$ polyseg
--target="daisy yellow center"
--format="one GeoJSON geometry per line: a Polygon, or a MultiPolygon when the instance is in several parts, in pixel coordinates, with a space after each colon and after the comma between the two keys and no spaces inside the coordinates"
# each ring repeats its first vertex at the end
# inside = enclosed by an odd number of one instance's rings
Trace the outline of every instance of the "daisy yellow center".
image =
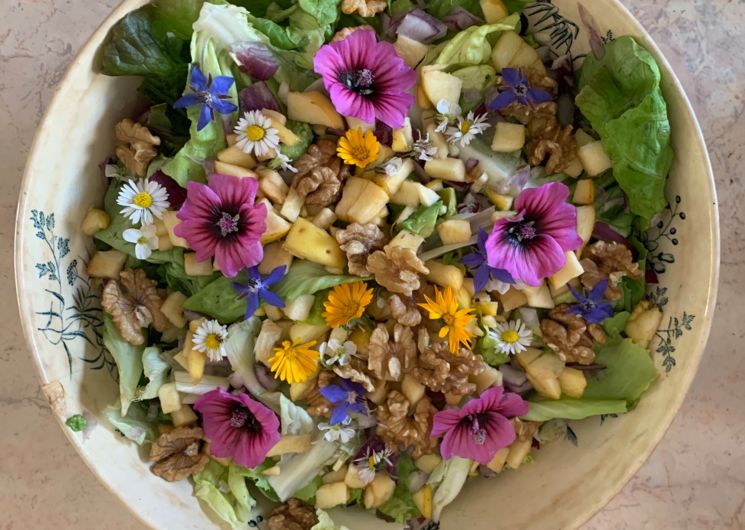
{"type": "Polygon", "coordinates": [[[249,140],[254,142],[262,140],[266,135],[265,129],[258,125],[250,125],[246,130],[246,136],[249,140]]]}
{"type": "Polygon", "coordinates": [[[464,120],[460,125],[460,129],[461,133],[465,135],[466,134],[468,133],[471,127],[471,122],[467,121],[464,120]]]}
{"type": "Polygon", "coordinates": [[[204,341],[205,346],[209,349],[214,350],[218,350],[222,343],[221,339],[214,333],[209,333],[204,341]]]}
{"type": "Polygon", "coordinates": [[[374,469],[376,464],[374,455],[370,455],[368,459],[368,466],[370,469],[374,469]]]}
{"type": "Polygon", "coordinates": [[[144,208],[149,208],[152,204],[152,197],[149,193],[145,192],[141,192],[136,194],[133,199],[133,203],[139,207],[144,208]]]}
{"type": "Polygon", "coordinates": [[[509,329],[502,332],[501,337],[502,341],[509,343],[513,343],[518,342],[519,338],[519,334],[514,330],[509,329]]]}

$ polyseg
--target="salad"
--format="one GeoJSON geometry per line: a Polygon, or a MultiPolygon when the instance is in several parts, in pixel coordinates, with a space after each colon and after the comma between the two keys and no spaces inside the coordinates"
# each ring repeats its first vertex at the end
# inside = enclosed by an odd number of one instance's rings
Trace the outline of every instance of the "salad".
{"type": "MultiPolygon", "coordinates": [[[[101,284],[105,345],[117,365],[120,399],[104,413],[118,432],[145,448],[153,473],[167,481],[189,480],[204,506],[233,528],[246,528],[259,503],[272,503],[263,516],[267,529],[337,529],[327,510],[355,506],[414,529],[434,524],[472,476],[500,480],[529,464],[542,445],[574,434],[568,421],[629,412],[658,374],[649,347],[663,313],[646,298],[646,284],[656,279],[646,266],[645,230],[666,205],[664,187],[673,156],[659,69],[653,57],[631,36],[600,40],[593,32],[593,52],[584,58],[559,53],[533,25],[536,3],[512,1],[309,0],[245,1],[159,0],[128,14],[112,28],[99,55],[103,74],[141,77],[138,107],[115,126],[116,151],[104,165],[107,188],[100,207],[90,207],[80,228],[96,245],[86,271],[101,284]]],[[[71,428],[82,429],[81,418],[70,419],[71,428]]]]}

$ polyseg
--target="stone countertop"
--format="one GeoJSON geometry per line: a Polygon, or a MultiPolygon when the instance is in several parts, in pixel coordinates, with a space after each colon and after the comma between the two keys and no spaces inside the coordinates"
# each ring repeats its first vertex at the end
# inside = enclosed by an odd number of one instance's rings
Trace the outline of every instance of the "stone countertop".
{"type": "MultiPolygon", "coordinates": [[[[745,384],[745,358],[738,357],[738,341],[743,339],[741,317],[745,312],[745,238],[743,234],[745,215],[737,206],[745,201],[745,183],[740,179],[745,143],[745,0],[622,0],[658,42],[685,87],[702,124],[717,179],[722,230],[722,269],[718,308],[704,361],[682,408],[669,431],[647,463],[613,501],[587,524],[586,529],[682,529],[745,528],[745,384]]],[[[3,16],[0,20],[0,115],[5,116],[0,133],[0,239],[2,243],[0,297],[6,301],[0,321],[0,447],[0,505],[3,509],[2,529],[39,528],[141,528],[141,524],[87,469],[56,424],[40,391],[36,372],[22,339],[15,304],[12,246],[17,193],[25,160],[36,127],[56,86],[78,48],[118,2],[115,0],[0,0],[3,16]]]]}

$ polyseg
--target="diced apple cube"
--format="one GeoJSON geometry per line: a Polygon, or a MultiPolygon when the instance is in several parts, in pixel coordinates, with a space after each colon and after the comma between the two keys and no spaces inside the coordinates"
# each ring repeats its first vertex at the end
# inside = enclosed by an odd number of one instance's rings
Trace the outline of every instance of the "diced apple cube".
{"type": "Polygon", "coordinates": [[[578,128],[574,135],[577,143],[579,147],[592,143],[596,142],[597,140],[583,130],[578,128]]]}
{"type": "Polygon", "coordinates": [[[171,250],[174,246],[168,234],[164,234],[166,235],[161,235],[157,236],[158,240],[157,251],[166,251],[171,250]]]}
{"type": "Polygon", "coordinates": [[[128,257],[125,253],[113,249],[106,251],[96,251],[92,256],[87,265],[86,270],[89,277],[100,278],[117,279],[128,257]]]}
{"type": "Polygon", "coordinates": [[[592,205],[595,200],[595,185],[593,180],[589,179],[582,179],[577,181],[573,198],[573,203],[581,205],[592,205]]]}
{"type": "Polygon", "coordinates": [[[416,187],[419,197],[419,204],[426,206],[430,206],[441,200],[439,194],[435,191],[421,184],[418,184],[417,189],[416,187]]]}
{"type": "Polygon", "coordinates": [[[301,212],[304,202],[304,198],[298,193],[294,187],[289,189],[280,211],[280,215],[290,222],[297,220],[301,212]]]}
{"type": "Polygon", "coordinates": [[[177,391],[175,382],[163,383],[158,390],[158,395],[162,411],[167,414],[169,414],[179,410],[182,406],[178,391],[177,391]]]}
{"type": "Polygon", "coordinates": [[[526,137],[526,129],[525,125],[506,122],[498,122],[495,126],[495,131],[491,146],[492,151],[502,153],[511,153],[522,149],[525,143],[526,137]]]}
{"type": "Polygon", "coordinates": [[[209,276],[213,274],[213,267],[212,258],[209,258],[203,261],[198,261],[194,252],[186,252],[184,255],[184,270],[187,275],[192,276],[209,276]]]}
{"type": "Polygon", "coordinates": [[[386,173],[376,173],[373,177],[373,181],[387,192],[389,196],[393,196],[398,191],[402,184],[414,170],[414,162],[409,158],[407,158],[402,160],[401,166],[395,174],[390,175],[386,173]]]}
{"type": "Polygon", "coordinates": [[[292,341],[298,340],[302,343],[320,339],[320,338],[325,336],[329,330],[329,327],[325,325],[316,325],[298,322],[289,327],[289,336],[292,341]]]}
{"type": "Polygon", "coordinates": [[[500,21],[509,15],[509,11],[502,1],[503,0],[481,0],[480,3],[484,18],[487,24],[492,24],[500,21]]]}
{"type": "Polygon", "coordinates": [[[420,198],[419,189],[423,185],[414,181],[406,180],[399,185],[399,189],[389,198],[391,203],[414,208],[420,204],[420,198]]]}
{"type": "Polygon", "coordinates": [[[433,178],[437,178],[448,181],[457,182],[464,182],[466,179],[466,172],[463,160],[455,158],[444,158],[446,159],[433,158],[425,162],[424,170],[427,175],[433,178]]]}
{"type": "Polygon", "coordinates": [[[543,351],[537,348],[525,348],[527,349],[516,354],[515,357],[518,362],[523,369],[526,369],[530,364],[543,355],[543,351]]]}
{"type": "Polygon", "coordinates": [[[501,385],[503,379],[500,371],[491,366],[487,366],[484,371],[477,375],[470,377],[470,380],[476,384],[478,393],[480,394],[487,389],[492,387],[501,385]]]}
{"type": "Polygon", "coordinates": [[[635,306],[626,325],[624,330],[627,336],[635,343],[646,348],[654,337],[659,327],[663,314],[660,308],[651,304],[649,301],[644,300],[635,306]]]}
{"type": "Polygon", "coordinates": [[[334,483],[321,485],[316,492],[315,499],[315,507],[323,510],[327,510],[336,506],[345,505],[348,500],[349,493],[347,485],[342,481],[334,483]]]}
{"type": "Polygon", "coordinates": [[[336,215],[333,210],[327,207],[323,208],[313,217],[312,222],[314,225],[322,229],[326,230],[332,226],[337,219],[336,215]]]}
{"type": "Polygon", "coordinates": [[[384,472],[377,472],[372,482],[366,488],[363,497],[364,505],[366,509],[376,508],[390,500],[393,495],[396,485],[395,481],[384,472]]]}
{"type": "Polygon", "coordinates": [[[256,173],[250,169],[222,162],[218,160],[219,161],[215,161],[214,171],[220,174],[233,176],[243,178],[252,178],[256,179],[258,178],[256,173]]]}
{"type": "Polygon", "coordinates": [[[434,454],[426,454],[422,456],[414,461],[415,466],[422,471],[428,474],[432,473],[442,461],[441,455],[432,453],[434,454]]]}
{"type": "Polygon", "coordinates": [[[277,171],[269,168],[260,168],[256,170],[259,180],[259,188],[263,194],[273,202],[277,204],[283,204],[290,189],[277,171]]]}
{"type": "MultiPolygon", "coordinates": [[[[323,484],[327,484],[342,481],[344,481],[346,475],[348,471],[348,467],[342,467],[337,470],[331,471],[322,476],[322,480],[323,484]]],[[[350,488],[353,486],[349,486],[350,488]]]]}
{"type": "Polygon", "coordinates": [[[375,123],[369,123],[352,116],[345,116],[346,121],[349,129],[360,129],[363,133],[369,130],[374,131],[375,127],[375,123]]]}
{"type": "Polygon", "coordinates": [[[439,236],[443,244],[447,245],[461,243],[468,241],[471,237],[471,227],[469,221],[465,220],[458,220],[452,219],[440,223],[436,228],[439,236]]]}
{"type": "Polygon", "coordinates": [[[402,128],[394,129],[392,133],[392,142],[391,146],[393,151],[399,153],[405,153],[411,151],[413,144],[413,133],[410,119],[406,117],[402,128]]]}
{"type": "Polygon", "coordinates": [[[567,396],[576,399],[581,399],[587,385],[587,381],[584,372],[575,368],[565,367],[561,374],[559,376],[559,380],[562,392],[567,396]]]}
{"type": "Polygon", "coordinates": [[[498,301],[482,301],[478,303],[477,302],[476,306],[482,316],[491,316],[495,317],[498,313],[499,305],[498,301]]]}
{"type": "Polygon", "coordinates": [[[254,354],[257,361],[268,364],[268,360],[273,354],[273,349],[280,339],[283,333],[282,328],[274,321],[267,319],[262,322],[261,329],[256,339],[254,347],[254,354]]]}
{"type": "Polygon", "coordinates": [[[545,353],[526,367],[526,375],[533,386],[538,393],[550,399],[560,399],[561,395],[561,386],[558,378],[564,369],[564,362],[552,353],[545,353]]]}
{"type": "Polygon", "coordinates": [[[586,244],[590,241],[594,228],[596,216],[595,207],[590,205],[588,206],[580,206],[576,208],[577,214],[577,234],[584,242],[586,244]]]}
{"type": "Polygon", "coordinates": [[[490,201],[500,211],[508,211],[511,209],[514,199],[515,198],[509,195],[504,195],[499,193],[490,187],[487,187],[485,192],[490,201]]]}
{"type": "Polygon", "coordinates": [[[346,485],[350,488],[355,489],[361,489],[366,487],[365,483],[359,475],[357,466],[353,465],[349,465],[346,470],[346,472],[342,479],[346,485]]]}
{"type": "Polygon", "coordinates": [[[185,248],[189,248],[189,244],[185,239],[178,236],[174,233],[174,228],[181,222],[177,216],[177,212],[172,210],[168,210],[163,212],[162,220],[168,231],[168,236],[174,246],[185,248]]]}
{"type": "Polygon", "coordinates": [[[401,230],[388,244],[387,246],[392,246],[404,248],[409,248],[415,251],[419,249],[424,240],[422,236],[412,233],[407,230],[401,230]]]}
{"type": "Polygon", "coordinates": [[[283,435],[280,439],[269,451],[266,456],[268,457],[279,456],[285,454],[291,454],[302,453],[310,449],[311,445],[311,437],[308,433],[303,435],[283,435]]]}
{"type": "Polygon", "coordinates": [[[504,447],[497,452],[492,459],[487,465],[488,468],[496,473],[500,473],[504,467],[509,453],[509,447],[504,447]]]}
{"type": "Polygon", "coordinates": [[[187,298],[183,293],[176,291],[172,291],[167,297],[161,305],[161,311],[172,324],[178,328],[186,327],[187,320],[184,314],[183,307],[187,298]]]}
{"type": "Polygon", "coordinates": [[[91,236],[99,231],[107,228],[110,224],[111,219],[108,213],[100,209],[91,207],[88,210],[81,224],[81,231],[86,235],[91,236]]]}
{"type": "Polygon", "coordinates": [[[284,249],[293,255],[301,259],[306,259],[325,266],[341,269],[347,264],[346,256],[339,247],[339,243],[326,231],[320,228],[303,218],[298,218],[292,226],[287,235],[284,245],[284,249]]]}
{"type": "Polygon", "coordinates": [[[276,126],[276,124],[282,125],[286,125],[287,118],[280,112],[270,109],[266,108],[262,108],[260,112],[272,121],[273,126],[276,126]]]}
{"type": "Polygon", "coordinates": [[[420,513],[425,519],[429,519],[432,517],[433,509],[433,487],[429,484],[425,484],[423,487],[412,495],[412,500],[420,512],[420,513]]]}
{"type": "Polygon", "coordinates": [[[316,125],[320,125],[335,129],[344,129],[344,121],[326,95],[319,91],[297,92],[287,92],[287,115],[289,119],[316,125]]]}
{"type": "Polygon", "coordinates": [[[527,304],[531,307],[538,308],[551,309],[556,307],[548,287],[544,281],[539,286],[526,286],[523,290],[528,302],[527,304]]]}
{"type": "Polygon", "coordinates": [[[180,409],[171,413],[171,419],[174,427],[186,426],[195,424],[198,418],[189,405],[183,404],[180,409]]]}
{"type": "Polygon", "coordinates": [[[275,268],[282,266],[286,267],[285,272],[288,270],[294,258],[290,253],[283,248],[283,244],[280,242],[275,242],[264,246],[264,255],[262,261],[258,266],[259,272],[263,275],[267,275],[272,272],[275,268]]]}
{"type": "Polygon", "coordinates": [[[216,157],[218,161],[234,166],[250,169],[253,169],[258,165],[253,155],[245,153],[237,146],[233,145],[219,152],[216,157]]]}
{"type": "Polygon", "coordinates": [[[429,65],[420,68],[420,76],[423,90],[430,102],[435,106],[441,100],[445,100],[456,104],[460,99],[463,83],[462,79],[442,71],[443,65],[429,65]]]}
{"type": "Polygon", "coordinates": [[[583,172],[584,168],[579,158],[575,156],[575,158],[571,160],[567,166],[563,171],[564,174],[570,177],[575,178],[579,177],[583,172]]]}
{"type": "Polygon", "coordinates": [[[511,286],[510,289],[503,294],[499,294],[499,298],[505,312],[509,312],[527,304],[528,302],[527,298],[523,291],[518,290],[511,286]]]}
{"type": "Polygon", "coordinates": [[[315,296],[310,294],[305,295],[301,295],[292,300],[287,301],[286,305],[282,310],[288,319],[296,321],[303,321],[307,319],[315,301],[315,296]]]}
{"type": "Polygon", "coordinates": [[[394,45],[397,53],[409,67],[414,68],[419,64],[426,54],[429,49],[429,45],[425,44],[401,34],[399,34],[394,45]]]}
{"type": "Polygon", "coordinates": [[[585,272],[575,253],[570,251],[565,253],[565,264],[561,269],[549,278],[552,290],[557,291],[567,284],[571,280],[585,272]]]}
{"type": "Polygon", "coordinates": [[[266,244],[280,239],[286,235],[291,229],[291,224],[276,212],[276,211],[268,200],[265,199],[261,201],[265,204],[267,210],[267,214],[265,219],[266,229],[261,238],[262,244],[266,244]]]}
{"type": "Polygon", "coordinates": [[[445,137],[442,133],[436,131],[436,126],[433,122],[433,124],[427,126],[427,133],[429,136],[430,141],[433,147],[437,148],[437,153],[436,157],[440,159],[444,159],[448,158],[449,154],[449,148],[448,143],[445,137]]]}
{"type": "Polygon", "coordinates": [[[404,376],[401,386],[401,391],[413,408],[424,395],[426,387],[410,374],[406,373],[404,376]]]}
{"type": "Polygon", "coordinates": [[[532,439],[524,440],[516,440],[513,444],[509,446],[509,452],[506,461],[507,468],[514,469],[519,468],[525,460],[532,447],[532,439]]]}
{"type": "Polygon", "coordinates": [[[578,155],[586,173],[591,177],[599,175],[612,167],[612,163],[599,140],[579,147],[578,151],[578,155]]]}
{"type": "Polygon", "coordinates": [[[421,82],[416,86],[415,94],[416,103],[419,108],[423,110],[428,110],[434,108],[428,97],[421,82]]]}
{"type": "Polygon", "coordinates": [[[370,222],[377,217],[380,212],[390,200],[388,193],[381,187],[369,180],[358,177],[351,177],[346,180],[341,199],[336,207],[335,212],[338,218],[347,222],[365,224],[370,222]]]}
{"type": "Polygon", "coordinates": [[[431,271],[427,275],[427,279],[436,284],[445,287],[449,286],[456,292],[460,290],[463,284],[464,276],[462,270],[455,266],[451,265],[446,265],[438,261],[430,260],[424,265],[431,271]]]}

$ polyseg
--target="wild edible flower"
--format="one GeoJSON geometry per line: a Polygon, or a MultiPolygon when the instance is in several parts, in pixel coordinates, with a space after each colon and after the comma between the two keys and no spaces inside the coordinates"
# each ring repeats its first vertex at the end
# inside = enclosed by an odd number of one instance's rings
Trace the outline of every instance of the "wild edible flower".
{"type": "Polygon", "coordinates": [[[194,408],[202,415],[202,423],[205,435],[210,441],[209,450],[211,455],[220,458],[232,458],[236,464],[249,468],[255,467],[262,463],[269,451],[280,439],[279,427],[280,423],[274,412],[245,393],[231,394],[220,387],[203,395],[194,404],[194,408]]]}
{"type": "Polygon", "coordinates": [[[514,207],[517,212],[514,216],[497,220],[486,242],[487,262],[492,267],[505,270],[516,280],[532,286],[538,286],[543,279],[559,271],[565,264],[565,253],[579,248],[583,243],[576,230],[576,207],[566,202],[570,189],[564,184],[557,182],[551,182],[536,188],[522,190],[516,199],[514,207]]]}
{"type": "Polygon", "coordinates": [[[117,204],[124,208],[119,212],[136,224],[148,225],[153,223],[154,217],[161,219],[163,213],[169,206],[169,195],[163,186],[151,180],[141,179],[137,181],[130,179],[127,183],[123,184],[117,196],[117,204]]]}
{"type": "Polygon", "coordinates": [[[278,282],[284,276],[287,267],[283,265],[275,268],[263,279],[257,267],[252,267],[247,270],[248,278],[245,284],[236,282],[232,283],[232,288],[239,293],[239,298],[245,298],[247,301],[247,307],[244,319],[251,318],[260,305],[262,299],[269,305],[280,308],[286,305],[279,295],[269,290],[269,287],[278,282]]]}
{"type": "Polygon", "coordinates": [[[135,244],[135,255],[137,259],[144,260],[148,259],[152,254],[153,249],[157,249],[158,245],[158,238],[155,226],[151,224],[142,226],[141,229],[131,228],[122,232],[122,238],[127,242],[135,244]]]}
{"type": "Polygon", "coordinates": [[[366,485],[370,484],[374,479],[377,472],[384,469],[390,471],[395,467],[392,461],[393,453],[391,449],[387,447],[383,441],[376,437],[372,437],[365,443],[352,463],[361,481],[366,485]]]}
{"type": "Polygon", "coordinates": [[[465,265],[470,269],[475,269],[474,273],[474,288],[475,292],[481,292],[489,283],[490,279],[494,279],[506,284],[515,284],[514,280],[510,274],[504,269],[499,269],[489,266],[487,261],[486,242],[488,235],[482,228],[478,228],[477,237],[476,251],[466,255],[461,258],[461,263],[465,265]]]}
{"type": "Polygon", "coordinates": [[[403,160],[398,157],[393,157],[386,162],[383,166],[376,169],[377,172],[384,174],[391,177],[396,175],[400,170],[403,164],[403,160]]]}
{"type": "Polygon", "coordinates": [[[444,436],[439,449],[444,460],[455,456],[472,459],[484,465],[488,464],[499,450],[512,444],[516,437],[515,430],[509,419],[527,414],[529,405],[516,393],[505,393],[503,387],[497,386],[486,390],[480,397],[467,402],[461,409],[450,409],[437,412],[433,418],[432,437],[444,436]]]}
{"type": "Polygon", "coordinates": [[[276,169],[277,168],[294,173],[298,173],[298,169],[291,164],[292,160],[286,155],[277,151],[277,154],[270,164],[270,166],[276,169]]]}
{"type": "Polygon", "coordinates": [[[205,320],[197,329],[192,338],[193,348],[198,351],[206,353],[209,360],[213,362],[219,362],[226,354],[225,348],[224,344],[228,337],[228,331],[226,326],[222,325],[217,320],[205,320]]]}
{"type": "Polygon", "coordinates": [[[497,325],[492,333],[495,340],[497,349],[502,353],[512,355],[525,351],[532,343],[533,332],[527,328],[523,322],[519,319],[509,321],[505,323],[497,323],[497,325]]]}
{"type": "Polygon", "coordinates": [[[236,146],[241,149],[244,153],[249,154],[255,153],[256,156],[262,157],[277,149],[280,141],[277,128],[272,127],[272,121],[259,110],[253,110],[245,113],[243,117],[239,119],[234,131],[237,136],[236,146]]]}
{"type": "Polygon", "coordinates": [[[338,140],[337,155],[348,165],[355,165],[361,169],[363,169],[376,160],[378,156],[380,148],[380,144],[375,135],[370,129],[365,132],[358,128],[348,130],[344,136],[338,140]]]}
{"type": "Polygon", "coordinates": [[[423,136],[419,132],[419,138],[413,144],[412,149],[412,153],[419,161],[428,161],[437,155],[437,148],[432,143],[429,136],[429,133],[423,136]]]}
{"type": "Polygon", "coordinates": [[[323,364],[328,367],[335,365],[344,366],[349,363],[350,357],[356,353],[357,347],[355,343],[348,340],[343,343],[335,338],[331,338],[327,342],[323,342],[319,347],[320,358],[323,364]]]}
{"type": "Polygon", "coordinates": [[[259,264],[263,258],[263,248],[261,242],[261,237],[265,231],[267,210],[264,204],[254,205],[258,184],[256,179],[214,174],[209,177],[207,185],[193,181],[187,183],[187,198],[177,215],[181,222],[173,229],[176,235],[185,239],[196,253],[197,260],[202,261],[214,256],[216,262],[224,276],[233,277],[244,267],[252,267],[259,264]]]}
{"type": "Polygon", "coordinates": [[[341,40],[332,42],[321,47],[314,57],[314,71],[323,77],[324,85],[337,111],[344,116],[353,116],[367,123],[373,123],[377,119],[393,128],[401,128],[415,98],[407,92],[416,83],[417,75],[415,71],[408,67],[396,52],[394,46],[387,42],[378,42],[374,30],[370,28],[363,28],[354,31],[341,40]]]}
{"type": "Polygon", "coordinates": [[[440,99],[437,103],[436,107],[437,115],[436,117],[438,124],[435,131],[441,133],[445,133],[450,125],[456,122],[462,111],[460,106],[457,102],[453,103],[445,99],[440,99]]]}
{"type": "Polygon", "coordinates": [[[516,102],[521,105],[526,106],[532,106],[553,100],[553,98],[549,92],[539,88],[532,88],[529,83],[527,76],[519,69],[511,68],[504,68],[502,71],[502,77],[503,85],[500,93],[488,106],[490,110],[499,110],[505,108],[511,104],[516,102]]]}
{"type": "Polygon", "coordinates": [[[322,315],[326,322],[331,327],[336,327],[343,326],[349,323],[352,319],[361,317],[365,310],[372,300],[373,288],[368,289],[366,282],[355,282],[350,284],[343,284],[333,287],[329,293],[327,299],[324,303],[324,311],[322,315]]]}
{"type": "Polygon", "coordinates": [[[569,307],[568,312],[578,315],[591,324],[598,324],[604,321],[605,319],[613,316],[614,312],[613,306],[603,298],[608,286],[608,280],[604,279],[596,284],[593,288],[586,296],[574,290],[570,285],[569,289],[576,299],[578,303],[569,307]]]}
{"type": "Polygon", "coordinates": [[[311,349],[316,343],[316,341],[311,341],[301,344],[299,338],[291,342],[287,340],[283,341],[281,347],[274,348],[274,355],[268,360],[271,371],[276,379],[290,383],[299,383],[305,381],[313,374],[316,369],[319,356],[319,352],[311,349]]]}
{"type": "Polygon", "coordinates": [[[196,64],[191,67],[190,85],[192,92],[184,95],[173,104],[173,108],[187,108],[197,105],[202,105],[197,125],[198,132],[206,127],[215,117],[215,112],[227,115],[237,111],[238,107],[230,101],[232,97],[228,92],[234,83],[234,78],[227,76],[218,76],[214,78],[210,75],[208,80],[196,64]]]}
{"type": "Polygon", "coordinates": [[[331,424],[327,422],[320,422],[318,425],[318,429],[324,433],[324,439],[329,442],[335,442],[339,441],[344,445],[353,439],[355,435],[355,431],[354,427],[350,426],[352,422],[351,418],[346,418],[341,423],[335,424],[331,424]]]}
{"type": "Polygon", "coordinates": [[[442,291],[435,286],[435,301],[425,295],[425,303],[417,304],[428,311],[430,320],[442,320],[444,324],[439,331],[439,338],[448,338],[449,348],[452,354],[457,355],[461,346],[471,349],[471,340],[475,336],[469,328],[474,319],[474,308],[458,308],[458,303],[454,290],[449,286],[442,291]]]}
{"type": "Polygon", "coordinates": [[[486,129],[490,127],[490,124],[486,122],[487,117],[486,114],[475,116],[473,111],[470,111],[466,117],[460,116],[457,119],[457,125],[447,129],[449,143],[458,143],[462,147],[467,147],[475,137],[484,133],[486,129]]]}
{"type": "Polygon", "coordinates": [[[353,413],[367,414],[367,408],[365,396],[365,390],[363,386],[359,384],[346,379],[341,379],[339,384],[328,385],[320,389],[320,393],[334,406],[330,422],[332,426],[341,423],[353,413]]]}

